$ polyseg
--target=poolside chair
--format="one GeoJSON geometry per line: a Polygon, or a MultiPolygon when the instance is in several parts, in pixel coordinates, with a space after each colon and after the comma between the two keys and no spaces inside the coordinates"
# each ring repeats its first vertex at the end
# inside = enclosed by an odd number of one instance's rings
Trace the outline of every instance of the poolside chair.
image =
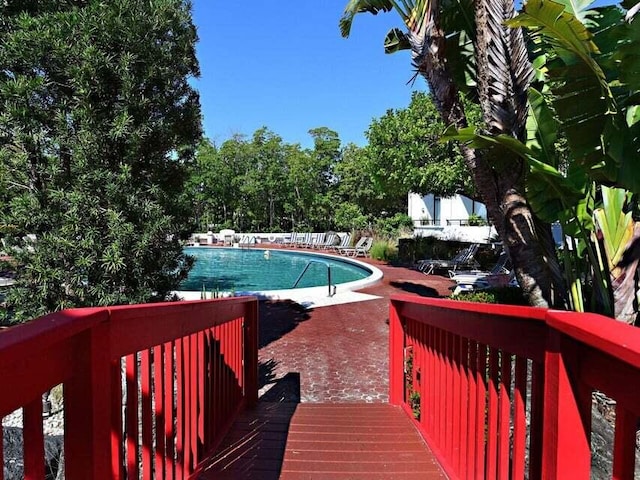
{"type": "Polygon", "coordinates": [[[318,248],[323,249],[325,250],[333,248],[333,247],[336,242],[337,236],[337,234],[333,233],[328,233],[326,236],[324,243],[318,248]]]}
{"type": "Polygon", "coordinates": [[[341,239],[339,244],[328,248],[331,249],[337,253],[339,253],[339,250],[344,248],[348,248],[350,247],[351,239],[351,234],[347,232],[341,239]]]}
{"type": "Polygon", "coordinates": [[[311,241],[306,245],[306,248],[309,248],[320,249],[324,243],[326,235],[325,233],[319,233],[312,237],[311,241]]]}
{"type": "Polygon", "coordinates": [[[243,235],[238,243],[241,248],[248,248],[255,244],[256,242],[256,238],[252,236],[247,235],[243,235]]]}
{"type": "Polygon", "coordinates": [[[357,257],[361,256],[366,257],[368,257],[373,244],[373,237],[367,237],[366,241],[359,247],[354,247],[354,249],[351,255],[349,256],[357,257]]]}
{"type": "Polygon", "coordinates": [[[510,264],[509,257],[506,251],[502,251],[499,256],[494,266],[489,271],[475,270],[450,270],[449,273],[450,278],[458,283],[464,283],[471,282],[479,278],[480,278],[492,275],[498,275],[508,273],[510,272],[510,264]]]}
{"type": "Polygon", "coordinates": [[[306,233],[298,234],[297,238],[294,245],[292,246],[303,248],[310,244],[312,240],[312,236],[313,234],[312,232],[308,232],[306,233]]]}
{"type": "Polygon", "coordinates": [[[341,255],[350,256],[358,256],[361,251],[366,250],[365,255],[370,249],[373,242],[373,237],[362,236],[358,241],[354,247],[339,248],[338,251],[341,255]]]}
{"type": "Polygon", "coordinates": [[[282,245],[285,246],[294,246],[296,241],[297,235],[298,234],[294,231],[292,231],[289,236],[288,239],[283,239],[282,245]]]}
{"type": "Polygon", "coordinates": [[[454,296],[461,292],[482,290],[490,288],[503,287],[517,287],[518,283],[516,279],[514,270],[508,271],[504,266],[501,270],[494,268],[488,272],[479,271],[473,274],[473,271],[467,272],[459,272],[461,273],[450,278],[455,281],[456,285],[453,290],[454,296]]]}
{"type": "Polygon", "coordinates": [[[480,244],[474,243],[459,251],[453,258],[449,260],[429,259],[421,260],[416,263],[416,268],[427,276],[438,270],[451,270],[456,271],[460,268],[477,266],[474,258],[480,244]]]}

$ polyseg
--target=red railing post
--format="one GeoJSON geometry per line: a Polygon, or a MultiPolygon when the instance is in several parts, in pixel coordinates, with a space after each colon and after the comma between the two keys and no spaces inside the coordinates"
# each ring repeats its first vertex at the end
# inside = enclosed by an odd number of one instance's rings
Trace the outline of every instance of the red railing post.
{"type": "Polygon", "coordinates": [[[244,321],[244,348],[243,352],[244,372],[244,390],[246,405],[249,407],[255,406],[258,400],[258,305],[257,300],[250,301],[247,305],[244,321]]]}
{"type": "Polygon", "coordinates": [[[110,384],[111,372],[109,344],[109,321],[105,320],[78,337],[78,355],[76,359],[74,375],[65,385],[65,475],[68,480],[83,480],[89,478],[96,480],[112,478],[111,463],[111,409],[110,384]]]}
{"type": "Polygon", "coordinates": [[[622,405],[618,404],[616,408],[615,438],[614,445],[613,479],[620,480],[633,479],[635,470],[635,456],[637,416],[633,414],[622,405]]]}
{"type": "Polygon", "coordinates": [[[404,329],[397,310],[397,305],[393,300],[390,302],[389,319],[389,403],[393,405],[400,405],[404,399],[404,358],[404,329]]]}
{"type": "Polygon", "coordinates": [[[574,376],[576,372],[571,367],[577,365],[573,358],[573,346],[559,333],[550,329],[547,350],[544,356],[544,393],[542,447],[542,478],[549,479],[590,479],[591,451],[590,453],[590,432],[591,396],[576,383],[574,376]]]}

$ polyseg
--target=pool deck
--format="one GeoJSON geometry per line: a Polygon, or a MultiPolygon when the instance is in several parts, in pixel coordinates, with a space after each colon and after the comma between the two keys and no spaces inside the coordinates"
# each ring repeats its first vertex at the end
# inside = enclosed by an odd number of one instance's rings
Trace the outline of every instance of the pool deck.
{"type": "Polygon", "coordinates": [[[433,275],[429,276],[408,268],[393,266],[366,258],[364,261],[382,270],[384,277],[378,283],[353,293],[362,296],[357,302],[342,303],[308,309],[304,305],[288,300],[260,302],[259,366],[261,400],[279,402],[386,402],[388,398],[388,320],[389,298],[393,293],[406,293],[433,297],[450,295],[453,282],[447,278],[433,275]]]}
{"type": "Polygon", "coordinates": [[[399,292],[432,297],[449,295],[453,282],[446,277],[426,276],[418,271],[365,259],[383,271],[383,279],[353,294],[368,295],[368,300],[309,308],[289,300],[264,300],[259,303],[259,364],[260,400],[256,408],[245,411],[236,421],[216,452],[206,463],[198,478],[261,479],[414,479],[446,479],[430,451],[407,416],[399,408],[388,404],[388,315],[390,295],[399,292]]]}

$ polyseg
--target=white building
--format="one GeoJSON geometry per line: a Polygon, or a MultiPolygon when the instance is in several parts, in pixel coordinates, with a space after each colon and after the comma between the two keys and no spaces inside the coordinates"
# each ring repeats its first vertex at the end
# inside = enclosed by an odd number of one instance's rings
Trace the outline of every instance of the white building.
{"type": "Polygon", "coordinates": [[[433,236],[445,240],[450,240],[487,243],[496,238],[496,230],[491,226],[487,225],[487,214],[485,205],[462,195],[456,195],[448,198],[435,196],[431,194],[423,196],[413,193],[408,194],[408,214],[414,222],[414,236],[433,236]]]}

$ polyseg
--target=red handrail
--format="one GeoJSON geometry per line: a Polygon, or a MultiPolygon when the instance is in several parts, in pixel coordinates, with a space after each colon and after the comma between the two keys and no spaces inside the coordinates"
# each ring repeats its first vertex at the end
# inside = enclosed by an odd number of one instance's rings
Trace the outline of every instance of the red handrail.
{"type": "Polygon", "coordinates": [[[635,433],[640,410],[640,330],[602,316],[522,307],[480,304],[398,295],[392,297],[390,309],[390,401],[405,408],[432,449],[450,478],[529,478],[572,479],[589,478],[591,469],[590,439],[592,390],[602,391],[617,402],[613,464],[614,478],[633,478],[635,463],[635,433]]]}
{"type": "Polygon", "coordinates": [[[208,301],[167,303],[92,309],[78,309],[58,312],[0,333],[0,385],[4,386],[0,400],[0,418],[23,406],[25,479],[44,479],[44,446],[41,394],[57,384],[63,384],[65,412],[65,474],[68,479],[168,478],[183,479],[192,474],[201,460],[220,440],[239,411],[257,401],[257,300],[251,296],[208,301]]]}

